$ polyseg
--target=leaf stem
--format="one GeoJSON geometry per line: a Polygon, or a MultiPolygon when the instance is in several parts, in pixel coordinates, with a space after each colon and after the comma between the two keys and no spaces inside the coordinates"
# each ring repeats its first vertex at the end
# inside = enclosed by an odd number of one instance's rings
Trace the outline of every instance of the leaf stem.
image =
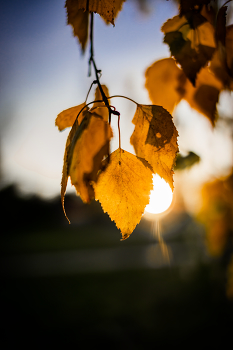
{"type": "Polygon", "coordinates": [[[117,115],[119,115],[119,112],[112,109],[110,105],[109,104],[108,99],[103,90],[99,80],[99,75],[101,72],[101,70],[98,70],[94,59],[94,46],[93,41],[94,43],[93,36],[94,17],[94,13],[92,11],[91,14],[90,33],[90,54],[89,65],[91,66],[92,63],[95,73],[96,79],[103,101],[108,109],[109,113],[109,125],[111,122],[111,116],[112,114],[117,115]]]}
{"type": "Polygon", "coordinates": [[[138,104],[138,103],[132,99],[128,97],[121,95],[114,95],[109,97],[108,98],[108,99],[117,98],[123,98],[128,100],[136,104],[137,106],[138,104]]]}

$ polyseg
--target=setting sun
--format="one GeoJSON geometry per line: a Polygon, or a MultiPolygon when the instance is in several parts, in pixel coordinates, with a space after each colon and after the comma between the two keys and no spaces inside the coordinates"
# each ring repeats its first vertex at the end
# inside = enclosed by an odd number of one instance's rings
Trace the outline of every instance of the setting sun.
{"type": "Polygon", "coordinates": [[[167,210],[170,206],[172,202],[173,196],[170,186],[158,175],[157,174],[153,174],[153,190],[151,191],[149,204],[146,206],[145,211],[148,213],[154,214],[158,214],[163,212],[167,210]]]}

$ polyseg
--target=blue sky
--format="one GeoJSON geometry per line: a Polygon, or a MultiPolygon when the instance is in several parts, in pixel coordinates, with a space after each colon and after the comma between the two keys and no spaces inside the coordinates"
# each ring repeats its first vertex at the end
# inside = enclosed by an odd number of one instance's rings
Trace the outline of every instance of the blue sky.
{"type": "MultiPolygon", "coordinates": [[[[53,124],[58,113],[65,109],[84,102],[88,89],[94,77],[87,77],[88,68],[89,48],[83,57],[76,38],[72,34],[72,28],[66,25],[66,12],[64,7],[65,1],[61,0],[40,1],[36,2],[27,0],[18,1],[14,0],[7,2],[0,1],[1,6],[0,19],[0,43],[1,47],[0,62],[0,135],[1,157],[1,182],[2,186],[12,182],[17,183],[23,193],[37,193],[46,197],[50,197],[59,193],[63,156],[68,130],[60,133],[53,124]]],[[[162,43],[163,38],[160,28],[165,21],[177,14],[177,9],[171,1],[156,1],[156,6],[151,6],[151,12],[147,15],[143,15],[138,11],[135,0],[128,0],[124,5],[123,10],[117,18],[115,27],[106,25],[99,16],[95,14],[94,42],[95,50],[95,57],[98,68],[102,70],[101,82],[107,85],[111,95],[118,94],[125,95],[141,103],[150,103],[147,92],[144,87],[144,74],[147,67],[157,60],[169,56],[168,46],[162,43]]],[[[130,135],[133,130],[132,120],[135,108],[130,102],[115,100],[116,107],[121,113],[122,147],[129,151],[133,151],[129,141],[130,135]]],[[[194,152],[198,142],[189,145],[190,137],[184,136],[181,142],[194,152]]],[[[199,116],[195,114],[191,118],[191,122],[198,120],[199,116]]],[[[117,141],[113,141],[112,149],[117,148],[117,141]]],[[[211,130],[204,119],[204,128],[211,130]]],[[[113,121],[114,131],[116,126],[113,121]]]]}

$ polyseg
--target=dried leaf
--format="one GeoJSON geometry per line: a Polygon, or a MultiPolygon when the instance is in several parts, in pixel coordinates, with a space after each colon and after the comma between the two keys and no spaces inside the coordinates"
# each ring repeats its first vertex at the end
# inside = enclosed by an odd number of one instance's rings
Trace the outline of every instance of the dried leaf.
{"type": "Polygon", "coordinates": [[[119,12],[122,8],[123,2],[126,0],[66,0],[65,6],[67,10],[67,23],[73,27],[73,34],[78,37],[80,44],[84,53],[86,46],[88,37],[88,33],[89,13],[92,12],[97,13],[104,19],[106,23],[112,23],[114,26],[114,20],[119,12]]]}
{"type": "Polygon", "coordinates": [[[110,155],[110,162],[106,169],[99,175],[97,183],[94,185],[95,195],[95,199],[100,202],[104,211],[108,213],[111,219],[115,221],[116,225],[121,231],[123,240],[129,237],[129,236],[140,221],[146,206],[149,202],[149,195],[153,187],[152,180],[152,172],[147,163],[134,155],[119,148],[110,155]]]}
{"type": "Polygon", "coordinates": [[[221,81],[225,88],[233,90],[233,25],[226,27],[225,46],[219,41],[218,44],[218,48],[215,52],[211,61],[210,66],[210,71],[221,81]]]}
{"type": "Polygon", "coordinates": [[[107,23],[112,23],[114,26],[114,20],[116,17],[118,13],[122,8],[123,2],[126,0],[89,0],[87,3],[87,0],[76,0],[76,2],[78,1],[80,8],[81,8],[86,11],[98,13],[107,23]]]}
{"type": "Polygon", "coordinates": [[[83,202],[89,203],[94,197],[94,193],[92,185],[92,181],[96,181],[98,172],[100,171],[103,158],[109,154],[109,143],[112,136],[112,131],[110,125],[103,120],[100,116],[93,112],[87,112],[80,125],[79,126],[77,120],[71,130],[67,140],[64,158],[63,172],[61,186],[61,197],[64,210],[64,197],[66,189],[68,177],[70,176],[72,185],[74,185],[83,202]]]}
{"type": "Polygon", "coordinates": [[[171,114],[161,106],[151,105],[141,105],[137,104],[137,109],[132,122],[136,126],[130,140],[131,143],[134,147],[137,156],[146,159],[153,169],[153,172],[163,178],[170,186],[173,191],[173,168],[178,150],[177,139],[178,133],[173,123],[171,114]]]}
{"type": "Polygon", "coordinates": [[[209,71],[208,67],[206,67],[201,69],[201,70],[197,77],[196,83],[196,87],[193,87],[191,83],[187,80],[186,87],[186,92],[184,98],[190,105],[190,106],[206,116],[210,120],[213,126],[215,124],[216,116],[216,106],[218,102],[220,92],[223,87],[222,83],[209,71]]]}
{"type": "Polygon", "coordinates": [[[168,44],[170,48],[171,54],[177,61],[181,65],[184,72],[193,85],[195,85],[196,76],[202,67],[204,67],[211,58],[216,48],[214,27],[199,13],[192,12],[183,17],[175,16],[174,18],[170,19],[162,26],[161,30],[165,33],[164,42],[168,44]]]}
{"type": "MultiPolygon", "coordinates": [[[[61,131],[68,127],[74,126],[73,125],[77,117],[80,112],[86,105],[86,103],[82,103],[82,104],[70,108],[65,110],[58,114],[58,115],[55,121],[55,125],[58,126],[59,131],[61,131]]],[[[80,124],[83,118],[85,113],[88,109],[88,106],[83,112],[81,116],[80,114],[78,123],[80,124]]]]}
{"type": "Polygon", "coordinates": [[[149,93],[149,97],[153,104],[163,106],[168,112],[172,113],[176,105],[180,102],[185,92],[184,88],[186,80],[186,77],[182,70],[178,68],[173,58],[166,58],[156,62],[151,66],[147,69],[145,74],[146,80],[145,86],[149,93]]]}
{"type": "MultiPolygon", "coordinates": [[[[91,110],[95,111],[95,113],[101,116],[102,116],[103,119],[108,122],[109,116],[109,112],[107,107],[106,107],[104,102],[96,102],[93,104],[93,108],[91,110]]],[[[100,90],[98,86],[95,91],[95,101],[101,100],[103,99],[100,90]]],[[[109,97],[109,93],[108,89],[106,85],[101,85],[101,86],[106,97],[109,97]]],[[[108,99],[109,103],[110,105],[110,99],[108,99]]]]}
{"type": "Polygon", "coordinates": [[[81,2],[77,0],[66,0],[66,2],[65,6],[67,10],[67,24],[70,24],[73,28],[73,35],[78,37],[80,43],[82,48],[83,53],[84,52],[86,47],[88,36],[88,34],[89,12],[84,9],[81,5],[81,2]]]}
{"type": "Polygon", "coordinates": [[[180,16],[185,15],[187,13],[191,11],[201,11],[202,7],[205,5],[209,4],[211,0],[180,0],[180,16]]]}

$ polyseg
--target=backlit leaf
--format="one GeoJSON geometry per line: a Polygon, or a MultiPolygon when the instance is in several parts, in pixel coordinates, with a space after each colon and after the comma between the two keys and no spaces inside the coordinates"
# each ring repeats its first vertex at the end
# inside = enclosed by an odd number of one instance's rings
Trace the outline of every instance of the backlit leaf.
{"type": "Polygon", "coordinates": [[[156,173],[168,183],[173,191],[173,168],[178,150],[177,140],[178,134],[173,122],[170,113],[160,106],[152,105],[138,105],[132,122],[136,126],[130,140],[131,143],[134,147],[137,156],[145,159],[152,167],[155,174],[156,173]]]}
{"type": "Polygon", "coordinates": [[[114,26],[114,20],[119,12],[122,8],[123,2],[126,0],[66,0],[65,6],[67,10],[67,23],[73,27],[73,34],[78,37],[80,44],[84,53],[86,46],[88,37],[88,33],[89,13],[92,12],[97,13],[104,19],[106,23],[112,23],[114,26]]]}
{"type": "Polygon", "coordinates": [[[192,11],[198,11],[199,11],[199,13],[203,6],[209,4],[211,0],[180,0],[180,16],[184,15],[189,12],[192,11]]]}
{"type": "Polygon", "coordinates": [[[88,34],[89,12],[87,11],[81,6],[80,1],[76,0],[66,0],[66,2],[65,6],[67,10],[67,24],[70,24],[73,28],[73,35],[78,37],[80,43],[82,48],[83,53],[84,52],[86,47],[88,36],[88,34]]]}
{"type": "Polygon", "coordinates": [[[214,27],[199,13],[195,12],[191,12],[183,16],[175,16],[174,18],[170,19],[163,25],[161,29],[164,33],[164,42],[168,44],[170,48],[171,54],[177,61],[181,65],[184,72],[193,85],[195,85],[196,76],[202,67],[204,67],[211,58],[216,48],[214,27]]]}
{"type": "MultiPolygon", "coordinates": [[[[106,107],[104,102],[96,102],[93,104],[93,108],[91,110],[95,111],[95,113],[101,116],[102,116],[103,119],[108,122],[109,116],[109,112],[107,107],[106,107]]],[[[95,91],[95,101],[101,100],[103,99],[100,90],[98,86],[95,91]]],[[[106,85],[101,85],[101,86],[106,97],[109,97],[109,93],[108,89],[106,85]]],[[[110,105],[110,99],[108,99],[109,103],[110,105]]]]}
{"type": "Polygon", "coordinates": [[[122,8],[123,2],[126,0],[77,0],[75,1],[79,3],[80,8],[81,8],[86,11],[98,13],[107,23],[111,22],[114,26],[114,20],[116,17],[118,13],[122,8]]]}
{"type": "Polygon", "coordinates": [[[146,80],[145,86],[149,93],[149,97],[153,104],[163,106],[168,112],[172,113],[175,107],[180,101],[183,96],[185,91],[184,88],[186,80],[186,76],[182,70],[178,68],[173,58],[167,58],[155,62],[154,64],[147,69],[145,74],[146,80]]]}
{"type": "Polygon", "coordinates": [[[63,208],[64,210],[64,197],[66,189],[68,177],[70,176],[72,185],[74,185],[78,194],[84,202],[89,203],[94,197],[94,193],[92,185],[92,181],[96,181],[98,172],[102,167],[102,159],[109,154],[109,143],[112,136],[112,131],[110,125],[103,120],[100,116],[93,112],[87,112],[80,125],[78,125],[77,119],[68,136],[65,152],[64,159],[62,180],[61,187],[61,193],[63,208]]]}
{"type": "MultiPolygon", "coordinates": [[[[82,104],[70,108],[65,110],[58,114],[58,115],[55,121],[55,125],[58,126],[59,131],[61,131],[68,127],[74,126],[73,125],[77,117],[80,112],[86,105],[86,103],[82,103],[82,104]]],[[[81,117],[81,114],[79,117],[79,125],[83,117],[83,112],[81,117]]],[[[84,113],[88,110],[88,106],[85,110],[84,108],[84,113]]]]}
{"type": "Polygon", "coordinates": [[[215,52],[211,61],[210,66],[210,71],[214,73],[214,74],[223,84],[225,88],[233,90],[233,25],[232,25],[225,28],[226,30],[225,40],[225,44],[224,46],[220,40],[218,43],[218,48],[215,52]]]}
{"type": "Polygon", "coordinates": [[[201,70],[197,77],[196,84],[195,88],[188,80],[185,88],[186,91],[184,97],[190,105],[190,106],[206,116],[211,122],[214,125],[216,118],[216,106],[218,102],[220,92],[223,87],[222,83],[209,71],[208,67],[206,67],[201,69],[201,70]]]}
{"type": "Polygon", "coordinates": [[[152,182],[152,171],[145,161],[128,152],[127,152],[119,148],[110,155],[110,162],[106,169],[99,175],[97,183],[94,184],[95,194],[95,199],[99,201],[104,211],[107,212],[111,219],[115,221],[116,225],[121,231],[122,235],[122,239],[127,239],[136,226],[140,221],[146,206],[149,202],[149,195],[153,187],[152,182]]]}

